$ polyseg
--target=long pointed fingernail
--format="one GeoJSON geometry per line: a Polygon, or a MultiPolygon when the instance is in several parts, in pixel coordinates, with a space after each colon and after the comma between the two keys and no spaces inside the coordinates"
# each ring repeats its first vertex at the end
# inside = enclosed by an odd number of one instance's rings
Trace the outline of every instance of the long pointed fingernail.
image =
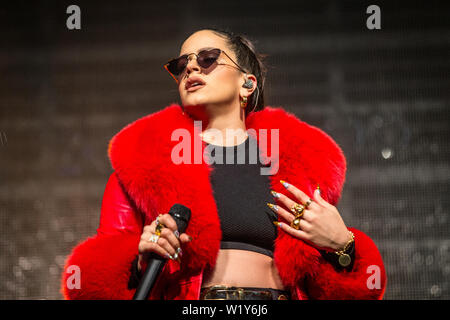
{"type": "Polygon", "coordinates": [[[280,183],[286,188],[287,188],[291,185],[290,184],[283,180],[280,180],[280,183]]]}
{"type": "Polygon", "coordinates": [[[278,206],[270,203],[266,203],[269,207],[275,211],[278,211],[278,206]]]}
{"type": "Polygon", "coordinates": [[[320,196],[321,192],[319,184],[317,184],[317,186],[316,190],[319,190],[316,192],[318,192],[320,196]]]}
{"type": "Polygon", "coordinates": [[[173,257],[168,253],[166,253],[166,257],[172,260],[173,260],[173,257]]]}
{"type": "Polygon", "coordinates": [[[280,198],[280,193],[276,192],[272,190],[271,191],[271,195],[272,193],[273,197],[278,198],[280,198]]]}

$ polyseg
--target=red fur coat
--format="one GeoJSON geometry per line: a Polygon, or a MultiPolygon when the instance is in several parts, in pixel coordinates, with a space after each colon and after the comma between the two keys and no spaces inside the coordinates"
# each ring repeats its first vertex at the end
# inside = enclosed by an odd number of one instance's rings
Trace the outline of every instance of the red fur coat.
{"type": "MultiPolygon", "coordinates": [[[[221,234],[220,223],[209,177],[212,169],[206,162],[177,165],[171,161],[171,150],[180,141],[171,141],[171,134],[175,129],[184,128],[189,131],[194,142],[206,148],[192,119],[183,113],[180,106],[174,104],[129,124],[111,139],[108,152],[114,171],[107,184],[103,198],[100,225],[95,235],[78,244],[67,259],[62,278],[62,293],[66,299],[132,299],[135,290],[128,287],[132,262],[138,253],[138,247],[143,225],[151,223],[159,213],[166,213],[175,202],[190,207],[192,214],[186,233],[194,237],[191,242],[183,245],[183,253],[181,264],[169,259],[151,294],[150,299],[199,299],[204,268],[213,268],[220,248],[221,234]],[[69,266],[77,266],[80,273],[80,287],[67,286],[73,279],[73,269],[69,266]]],[[[274,261],[284,286],[290,290],[294,299],[381,299],[384,293],[386,281],[385,271],[382,259],[377,248],[371,239],[361,231],[349,227],[355,235],[355,260],[351,271],[337,269],[323,258],[318,250],[280,230],[275,241],[274,261]],[[372,276],[378,276],[378,285],[369,285],[372,276]],[[373,270],[379,270],[378,275],[373,270]]],[[[280,108],[267,107],[261,111],[250,114],[246,119],[246,129],[268,129],[267,149],[270,150],[270,129],[279,129],[279,171],[269,176],[273,190],[283,192],[283,186],[279,183],[280,179],[286,180],[312,197],[315,188],[319,183],[323,199],[336,206],[345,180],[346,162],[342,151],[334,141],[321,130],[304,122],[280,108]]]]}

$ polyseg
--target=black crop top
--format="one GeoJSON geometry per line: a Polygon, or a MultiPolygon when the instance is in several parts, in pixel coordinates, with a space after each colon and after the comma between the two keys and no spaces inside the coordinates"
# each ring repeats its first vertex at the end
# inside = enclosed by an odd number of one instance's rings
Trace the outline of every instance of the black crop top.
{"type": "Polygon", "coordinates": [[[275,213],[267,206],[266,202],[275,203],[274,198],[270,192],[270,184],[269,175],[261,175],[261,167],[267,167],[259,159],[259,152],[255,158],[257,163],[250,163],[249,150],[251,138],[257,147],[256,139],[249,135],[245,142],[235,146],[224,147],[207,143],[209,155],[215,156],[216,162],[211,164],[214,169],[211,174],[211,182],[220,220],[222,235],[221,249],[237,249],[253,251],[273,257],[274,243],[277,233],[277,229],[273,222],[277,220],[275,213]],[[234,161],[227,161],[226,151],[234,154],[234,161]],[[241,164],[237,159],[245,157],[245,163],[241,164]],[[222,155],[222,164],[216,159],[222,155]]]}

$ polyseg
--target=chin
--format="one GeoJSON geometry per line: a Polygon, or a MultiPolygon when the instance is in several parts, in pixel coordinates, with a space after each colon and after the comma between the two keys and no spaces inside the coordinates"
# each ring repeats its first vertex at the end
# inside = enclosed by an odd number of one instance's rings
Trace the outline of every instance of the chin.
{"type": "Polygon", "coordinates": [[[203,104],[205,103],[205,99],[202,99],[194,98],[192,99],[188,99],[187,101],[189,105],[198,105],[203,104]]]}
{"type": "Polygon", "coordinates": [[[206,99],[202,98],[192,97],[190,97],[184,101],[183,104],[185,106],[194,106],[205,105],[207,103],[206,99]]]}

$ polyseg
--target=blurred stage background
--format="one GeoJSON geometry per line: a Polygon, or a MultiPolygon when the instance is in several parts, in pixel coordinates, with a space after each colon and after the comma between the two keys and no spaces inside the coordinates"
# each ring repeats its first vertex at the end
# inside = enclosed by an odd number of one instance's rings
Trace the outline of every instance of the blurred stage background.
{"type": "Polygon", "coordinates": [[[303,120],[324,130],[334,138],[347,156],[348,172],[339,208],[347,225],[358,228],[367,233],[379,247],[386,265],[388,283],[385,299],[450,299],[450,256],[449,221],[450,164],[449,124],[450,120],[449,3],[429,1],[416,2],[304,1],[228,1],[210,2],[191,0],[155,3],[151,1],[30,1],[1,6],[0,11],[0,283],[0,299],[61,299],[60,280],[64,260],[76,244],[95,233],[98,225],[103,191],[111,171],[107,150],[109,139],[128,123],[179,100],[175,84],[162,66],[168,59],[178,55],[181,42],[194,31],[207,26],[226,27],[250,37],[261,52],[269,54],[266,105],[282,106],[303,120]],[[378,4],[381,8],[382,29],[371,31],[366,28],[366,9],[369,4],[378,4]],[[82,30],[71,31],[66,28],[66,8],[72,4],[80,5],[82,30]]]}

